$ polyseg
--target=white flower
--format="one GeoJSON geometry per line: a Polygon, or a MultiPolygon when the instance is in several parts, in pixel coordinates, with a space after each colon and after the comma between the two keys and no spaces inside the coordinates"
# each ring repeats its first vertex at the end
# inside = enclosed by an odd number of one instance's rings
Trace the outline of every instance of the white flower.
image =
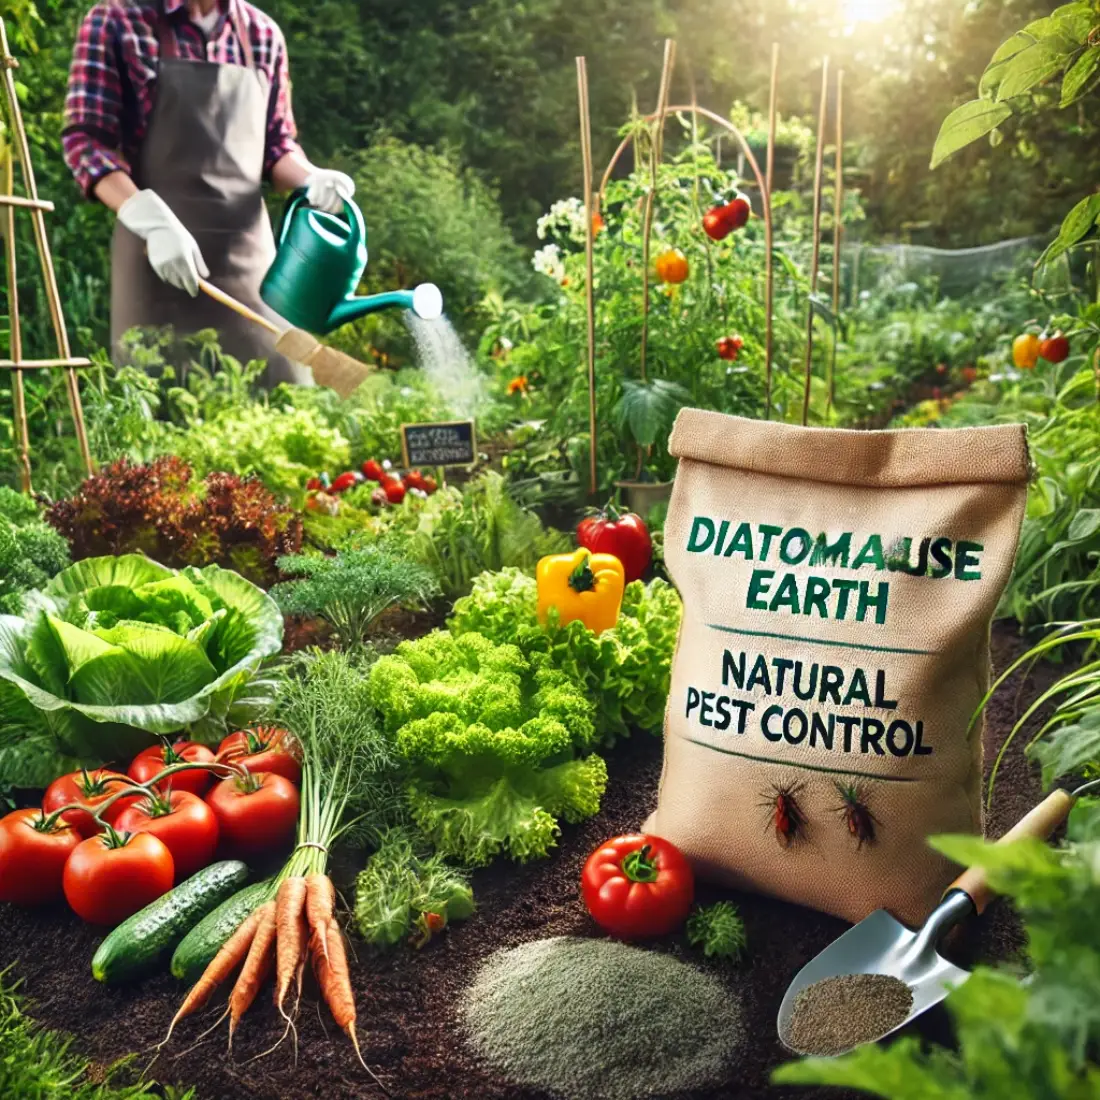
{"type": "Polygon", "coordinates": [[[556,244],[551,243],[536,251],[533,256],[532,263],[535,270],[553,279],[559,283],[565,278],[565,269],[560,250],[556,244]]]}
{"type": "Polygon", "coordinates": [[[578,198],[574,197],[553,203],[548,213],[539,219],[537,225],[537,234],[540,239],[554,238],[582,244],[586,241],[586,220],[584,203],[578,198]]]}
{"type": "Polygon", "coordinates": [[[514,346],[512,341],[506,337],[501,337],[499,342],[502,349],[506,351],[511,350],[514,346]]]}

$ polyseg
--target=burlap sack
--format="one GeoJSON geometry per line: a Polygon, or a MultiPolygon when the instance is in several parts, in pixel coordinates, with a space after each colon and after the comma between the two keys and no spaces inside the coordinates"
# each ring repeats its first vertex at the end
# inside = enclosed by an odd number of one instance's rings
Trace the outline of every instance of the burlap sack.
{"type": "Polygon", "coordinates": [[[1029,460],[1024,427],[868,432],[808,429],[690,409],[680,413],[669,445],[679,464],[665,531],[665,561],[685,603],[666,718],[665,757],[656,810],[644,827],[680,846],[702,876],[797,902],[855,921],[880,907],[913,924],[923,921],[956,871],[924,843],[927,834],[982,831],[982,730],[966,728],[990,681],[988,640],[991,617],[1012,567],[1025,505],[1029,460]]]}

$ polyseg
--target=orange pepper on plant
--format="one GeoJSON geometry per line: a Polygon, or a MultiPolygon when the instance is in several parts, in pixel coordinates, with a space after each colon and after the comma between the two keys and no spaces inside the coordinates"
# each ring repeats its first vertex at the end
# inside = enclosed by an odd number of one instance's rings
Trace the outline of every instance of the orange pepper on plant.
{"type": "Polygon", "coordinates": [[[687,259],[679,249],[672,249],[659,254],[655,261],[655,268],[658,279],[667,284],[681,284],[689,277],[689,264],[687,259]]]}
{"type": "Polygon", "coordinates": [[[544,624],[548,621],[550,611],[556,608],[561,625],[578,620],[597,634],[615,626],[618,621],[625,587],[624,568],[619,559],[609,554],[594,554],[583,547],[574,552],[547,556],[540,560],[537,566],[537,612],[539,621],[544,624]]]}
{"type": "Polygon", "coordinates": [[[1025,333],[1017,337],[1013,344],[1013,362],[1017,368],[1029,370],[1034,369],[1039,359],[1040,341],[1035,334],[1025,333]]]}

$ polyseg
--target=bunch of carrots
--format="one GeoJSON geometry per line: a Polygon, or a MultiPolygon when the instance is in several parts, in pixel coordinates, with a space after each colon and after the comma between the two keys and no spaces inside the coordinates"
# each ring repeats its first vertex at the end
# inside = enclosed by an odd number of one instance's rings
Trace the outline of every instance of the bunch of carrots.
{"type": "Polygon", "coordinates": [[[343,935],[335,916],[336,890],[326,871],[330,849],[351,830],[382,817],[393,765],[382,744],[373,711],[361,696],[367,679],[353,657],[337,651],[314,656],[306,667],[285,682],[280,699],[279,721],[292,733],[302,764],[301,804],[296,847],[280,872],[272,881],[270,894],[230,936],[187,995],[173,1019],[164,1043],[168,1042],[177,1023],[203,1008],[237,968],[241,968],[220,1021],[229,1015],[229,1042],[269,976],[275,975],[274,1001],[290,1032],[300,1000],[307,961],[311,964],[320,990],[338,1026],[347,1034],[364,1069],[385,1089],[362,1058],[356,1031],[356,1013],[343,935]]]}

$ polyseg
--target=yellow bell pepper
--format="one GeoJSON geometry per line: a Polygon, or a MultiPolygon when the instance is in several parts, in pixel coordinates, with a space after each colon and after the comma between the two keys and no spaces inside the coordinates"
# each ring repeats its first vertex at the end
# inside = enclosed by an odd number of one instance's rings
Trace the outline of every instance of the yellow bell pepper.
{"type": "Polygon", "coordinates": [[[545,625],[551,609],[557,609],[561,625],[578,619],[597,634],[615,626],[619,618],[625,585],[624,569],[619,559],[609,554],[593,553],[582,547],[575,552],[548,556],[540,560],[537,566],[538,619],[545,625]]]}

